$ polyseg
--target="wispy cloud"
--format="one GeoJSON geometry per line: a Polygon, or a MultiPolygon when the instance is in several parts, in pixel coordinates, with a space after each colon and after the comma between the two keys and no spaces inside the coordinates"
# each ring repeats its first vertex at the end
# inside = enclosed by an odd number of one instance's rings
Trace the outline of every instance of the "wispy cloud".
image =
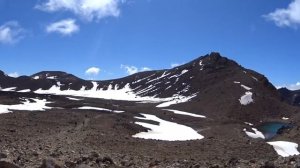
{"type": "Polygon", "coordinates": [[[284,87],[290,90],[300,90],[300,82],[298,82],[294,84],[290,84],[281,86],[277,86],[277,88],[283,88],[284,87]]]}
{"type": "Polygon", "coordinates": [[[56,22],[55,22],[51,24],[46,27],[46,31],[49,33],[53,33],[54,32],[59,33],[65,36],[67,35],[71,35],[74,34],[74,33],[79,31],[79,27],[80,26],[76,25],[76,21],[73,19],[67,19],[63,20],[60,21],[56,22]]]}
{"type": "Polygon", "coordinates": [[[16,78],[17,77],[19,77],[19,73],[17,72],[12,72],[14,73],[9,73],[8,76],[16,78]]]}
{"type": "Polygon", "coordinates": [[[96,67],[91,67],[89,68],[85,71],[85,73],[86,75],[91,76],[97,76],[100,72],[100,68],[96,67]]]}
{"type": "Polygon", "coordinates": [[[35,8],[48,12],[67,11],[71,12],[80,17],[86,20],[90,21],[102,19],[102,18],[111,16],[116,17],[118,17],[120,13],[119,5],[125,2],[125,0],[42,0],[42,3],[36,4],[35,8]]]}
{"type": "Polygon", "coordinates": [[[152,69],[148,67],[143,67],[139,70],[142,71],[150,71],[152,69]]]}
{"type": "Polygon", "coordinates": [[[276,25],[280,27],[287,27],[298,28],[296,27],[300,26],[300,0],[293,0],[289,5],[287,8],[276,9],[275,11],[263,16],[264,17],[268,20],[275,22],[276,25]]]}
{"type": "Polygon", "coordinates": [[[125,69],[127,73],[127,74],[131,75],[137,73],[138,72],[138,68],[134,66],[122,65],[121,64],[121,69],[125,69]]]}
{"type": "Polygon", "coordinates": [[[172,68],[182,65],[183,64],[176,63],[172,63],[171,65],[171,69],[172,68]]]}
{"type": "Polygon", "coordinates": [[[5,44],[13,44],[19,41],[24,37],[25,33],[24,29],[21,27],[17,21],[9,21],[0,26],[0,43],[5,44]]]}
{"type": "Polygon", "coordinates": [[[137,68],[136,66],[123,65],[122,63],[121,68],[122,69],[124,69],[125,70],[127,74],[131,75],[136,73],[139,72],[145,71],[149,71],[152,69],[148,67],[137,68]]]}

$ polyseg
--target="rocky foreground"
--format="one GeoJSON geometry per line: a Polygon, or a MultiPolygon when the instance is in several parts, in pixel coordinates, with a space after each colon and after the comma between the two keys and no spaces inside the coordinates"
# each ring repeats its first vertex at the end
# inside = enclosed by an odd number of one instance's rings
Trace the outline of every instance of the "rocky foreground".
{"type": "MultiPolygon", "coordinates": [[[[95,99],[85,99],[82,101],[71,101],[60,96],[40,95],[41,98],[46,97],[52,101],[56,100],[55,103],[49,104],[54,108],[49,110],[32,112],[26,111],[16,111],[12,113],[1,114],[0,121],[0,132],[1,136],[0,141],[0,168],[10,167],[40,168],[56,168],[65,167],[69,168],[108,167],[217,167],[295,167],[300,166],[300,157],[291,157],[285,158],[279,157],[271,146],[266,144],[263,140],[250,139],[242,130],[245,125],[236,121],[228,122],[223,122],[216,119],[200,119],[187,116],[174,115],[158,109],[152,104],[144,104],[131,102],[115,101],[110,102],[113,104],[118,104],[118,108],[127,112],[121,113],[115,113],[103,111],[89,110],[80,110],[75,108],[81,105],[85,104],[102,107],[111,107],[105,100],[95,99]],[[184,141],[177,141],[173,142],[141,139],[132,137],[132,135],[142,131],[148,131],[143,127],[133,123],[139,120],[133,117],[138,116],[140,112],[145,112],[156,115],[169,120],[172,118],[178,123],[184,123],[194,128],[199,128],[198,130],[205,138],[200,140],[184,141]]],[[[4,92],[6,104],[15,99],[7,99],[8,92],[4,92]]],[[[291,130],[283,134],[283,136],[288,135],[291,130]]]]}

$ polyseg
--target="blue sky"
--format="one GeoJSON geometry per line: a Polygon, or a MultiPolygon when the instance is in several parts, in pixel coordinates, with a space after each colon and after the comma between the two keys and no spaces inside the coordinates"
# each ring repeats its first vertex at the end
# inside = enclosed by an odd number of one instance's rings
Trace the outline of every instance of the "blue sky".
{"type": "Polygon", "coordinates": [[[274,0],[270,1],[252,0],[114,0],[0,0],[0,46],[1,60],[0,69],[11,75],[29,75],[42,70],[58,70],[65,71],[86,79],[111,79],[125,76],[142,70],[171,68],[171,65],[185,63],[213,51],[218,51],[223,55],[235,60],[245,67],[255,70],[267,76],[274,85],[281,86],[300,87],[299,65],[300,61],[300,0],[274,0]]]}

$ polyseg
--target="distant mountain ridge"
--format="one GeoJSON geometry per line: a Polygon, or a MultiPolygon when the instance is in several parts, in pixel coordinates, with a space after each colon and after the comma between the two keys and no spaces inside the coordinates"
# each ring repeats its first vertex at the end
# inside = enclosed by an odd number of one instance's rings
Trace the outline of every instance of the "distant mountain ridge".
{"type": "Polygon", "coordinates": [[[254,71],[245,68],[234,61],[220,55],[219,53],[213,52],[180,66],[170,69],[141,72],[119,79],[100,81],[83,80],[71,74],[59,71],[44,71],[28,76],[23,76],[16,78],[8,77],[2,71],[0,74],[0,86],[3,91],[32,92],[46,94],[54,94],[76,96],[133,101],[164,102],[168,103],[158,106],[172,105],[181,107],[178,103],[192,104],[187,108],[193,108],[205,111],[210,111],[218,116],[220,114],[234,118],[260,120],[261,117],[280,116],[289,116],[289,112],[287,104],[281,102],[281,98],[279,93],[275,87],[271,84],[265,76],[254,71]]]}
{"type": "MultiPolygon", "coordinates": [[[[132,89],[141,96],[151,96],[168,97],[179,92],[183,95],[190,95],[200,91],[196,83],[202,80],[206,80],[204,76],[208,76],[209,81],[214,74],[223,71],[229,73],[238,70],[248,71],[254,79],[263,81],[272,88],[274,88],[265,77],[253,71],[247,70],[242,67],[235,62],[224,57],[223,57],[218,53],[213,53],[198,58],[186,64],[171,69],[163,70],[140,72],[120,79],[100,81],[94,81],[99,84],[98,89],[102,88],[105,90],[111,85],[118,85],[118,88],[122,88],[128,83],[132,89]],[[196,85],[194,86],[189,86],[188,84],[196,85]],[[148,88],[146,92],[142,90],[148,88]]],[[[28,76],[23,76],[16,78],[14,78],[7,76],[1,70],[0,77],[0,86],[3,88],[16,87],[16,91],[20,90],[29,89],[35,91],[40,88],[44,90],[48,89],[60,82],[61,86],[60,90],[66,90],[70,89],[75,90],[79,90],[84,86],[86,90],[92,89],[93,85],[90,80],[84,80],[62,71],[44,71],[28,76]]]]}
{"type": "Polygon", "coordinates": [[[292,105],[296,106],[300,106],[300,90],[295,90],[293,91],[286,88],[282,88],[278,89],[278,90],[281,96],[282,100],[283,100],[292,105]]]}

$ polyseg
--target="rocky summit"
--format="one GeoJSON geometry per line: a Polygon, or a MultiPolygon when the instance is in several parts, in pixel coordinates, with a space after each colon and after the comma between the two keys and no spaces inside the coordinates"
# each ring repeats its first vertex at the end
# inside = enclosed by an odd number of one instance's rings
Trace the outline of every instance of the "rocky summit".
{"type": "Polygon", "coordinates": [[[32,75],[13,78],[0,71],[0,167],[6,168],[23,167],[57,168],[120,167],[249,167],[295,167],[300,166],[300,161],[298,147],[300,140],[299,128],[300,122],[300,113],[299,104],[299,92],[295,93],[285,89],[277,90],[264,75],[243,67],[236,62],[213,52],[180,66],[170,69],[141,72],[120,79],[100,81],[81,79],[65,72],[55,71],[43,71],[32,75]]]}

